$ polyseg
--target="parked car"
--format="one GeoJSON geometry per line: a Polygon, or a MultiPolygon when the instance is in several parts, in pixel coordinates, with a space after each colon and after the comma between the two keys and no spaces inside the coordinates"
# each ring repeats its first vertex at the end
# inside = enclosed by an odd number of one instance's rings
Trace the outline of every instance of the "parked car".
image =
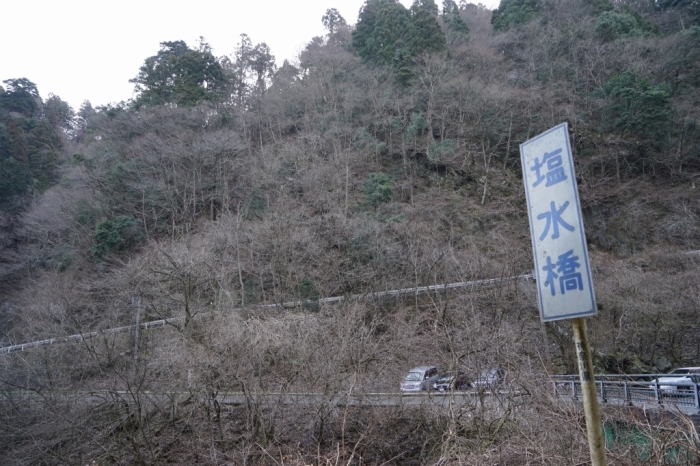
{"type": "MultiPolygon", "coordinates": [[[[664,376],[657,379],[659,390],[672,393],[684,390],[691,390],[693,384],[700,383],[700,367],[687,367],[683,368],[678,368],[673,370],[664,376]]],[[[655,390],[657,384],[655,383],[648,387],[655,390]]]]}
{"type": "Polygon", "coordinates": [[[436,381],[439,375],[436,366],[422,366],[411,369],[401,383],[400,388],[401,392],[414,392],[431,390],[434,382],[436,381]]]}
{"type": "Polygon", "coordinates": [[[493,387],[499,385],[504,382],[505,378],[505,371],[500,368],[489,368],[482,371],[476,379],[473,384],[475,388],[488,388],[493,387]]]}
{"type": "Polygon", "coordinates": [[[471,385],[466,374],[460,371],[448,371],[439,376],[433,385],[433,389],[439,391],[462,390],[470,389],[471,385]]]}

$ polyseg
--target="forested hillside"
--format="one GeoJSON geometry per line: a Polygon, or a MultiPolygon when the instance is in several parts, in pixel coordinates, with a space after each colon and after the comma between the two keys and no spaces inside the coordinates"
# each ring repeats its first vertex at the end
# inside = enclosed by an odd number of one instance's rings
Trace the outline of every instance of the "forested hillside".
{"type": "MultiPolygon", "coordinates": [[[[568,321],[541,325],[533,282],[519,279],[486,289],[376,300],[371,293],[395,289],[529,274],[533,263],[518,145],[559,123],[568,122],[599,311],[588,323],[597,369],[614,373],[658,372],[682,365],[700,365],[700,194],[700,6],[697,1],[503,0],[495,12],[475,4],[418,0],[408,9],[395,0],[366,0],[355,25],[348,25],[338,10],[329,9],[321,19],[328,35],[311,38],[304,51],[277,67],[273,51],[241,34],[238,49],[218,58],[208,43],[163,42],[134,74],[135,100],[93,108],[87,100],[77,112],[55,95],[42,99],[31,77],[6,80],[0,90],[0,342],[3,346],[179,317],[164,328],[114,334],[0,356],[0,463],[18,464],[581,464],[588,453],[581,413],[551,401],[541,380],[550,363],[558,374],[577,371],[568,321]],[[504,394],[496,411],[481,403],[438,412],[412,407],[350,409],[337,407],[331,400],[351,393],[394,392],[408,368],[426,364],[477,374],[486,367],[504,367],[511,386],[533,398],[525,408],[519,395],[504,394]],[[256,392],[322,392],[326,401],[312,407],[256,402],[256,392]],[[250,402],[237,407],[219,405],[216,394],[244,390],[250,402]],[[359,294],[369,299],[320,304],[318,298],[359,294]],[[18,389],[38,394],[27,402],[18,389]],[[294,301],[297,307],[269,306],[294,301]]],[[[614,464],[639,464],[639,458],[622,449],[608,452],[614,464]]],[[[663,445],[646,459],[651,465],[664,456],[663,445]]]]}

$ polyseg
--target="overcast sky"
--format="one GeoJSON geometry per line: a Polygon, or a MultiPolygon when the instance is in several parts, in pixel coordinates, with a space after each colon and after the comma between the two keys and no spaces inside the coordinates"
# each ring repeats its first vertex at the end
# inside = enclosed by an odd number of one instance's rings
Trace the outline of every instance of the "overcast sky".
{"type": "MultiPolygon", "coordinates": [[[[195,47],[201,35],[211,45],[215,56],[231,55],[240,40],[240,34],[247,33],[254,44],[266,42],[280,65],[285,58],[294,61],[299,52],[312,37],[326,34],[320,19],[328,8],[336,8],[349,24],[355,24],[359,10],[365,0],[283,0],[252,1],[235,0],[223,1],[201,0],[123,0],[117,1],[75,0],[23,0],[3,3],[0,30],[0,80],[25,77],[36,84],[44,100],[50,92],[59,96],[77,110],[85,99],[96,106],[128,99],[133,96],[133,85],[128,81],[135,76],[146,58],[159,52],[159,42],[183,40],[191,47],[195,47]]],[[[490,9],[497,7],[500,0],[480,0],[490,9]]],[[[400,0],[408,8],[413,0],[400,0]]],[[[440,7],[443,0],[435,0],[440,7]]]]}

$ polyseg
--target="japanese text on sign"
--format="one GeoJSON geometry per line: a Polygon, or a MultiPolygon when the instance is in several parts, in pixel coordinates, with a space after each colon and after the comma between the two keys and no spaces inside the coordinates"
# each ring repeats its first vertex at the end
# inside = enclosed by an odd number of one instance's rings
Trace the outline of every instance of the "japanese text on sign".
{"type": "Polygon", "coordinates": [[[543,321],[547,321],[593,315],[597,313],[578,195],[568,135],[568,125],[563,123],[521,144],[520,148],[535,264],[535,278],[537,282],[540,313],[543,321]]]}

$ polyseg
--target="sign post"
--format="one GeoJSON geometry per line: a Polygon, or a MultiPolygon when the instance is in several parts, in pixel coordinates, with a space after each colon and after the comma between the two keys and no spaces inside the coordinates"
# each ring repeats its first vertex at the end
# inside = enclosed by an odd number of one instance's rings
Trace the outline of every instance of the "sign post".
{"type": "Polygon", "coordinates": [[[603,439],[601,422],[593,369],[592,358],[587,337],[585,322],[583,318],[579,317],[573,320],[574,339],[578,362],[587,432],[592,466],[606,466],[606,462],[605,447],[603,439]]]}
{"type": "Polygon", "coordinates": [[[573,329],[583,395],[584,407],[592,466],[606,466],[606,459],[591,355],[583,317],[595,315],[597,312],[581,212],[568,133],[568,125],[563,123],[521,144],[520,149],[535,267],[534,274],[538,289],[538,300],[540,315],[543,322],[565,319],[573,319],[573,329]]]}

